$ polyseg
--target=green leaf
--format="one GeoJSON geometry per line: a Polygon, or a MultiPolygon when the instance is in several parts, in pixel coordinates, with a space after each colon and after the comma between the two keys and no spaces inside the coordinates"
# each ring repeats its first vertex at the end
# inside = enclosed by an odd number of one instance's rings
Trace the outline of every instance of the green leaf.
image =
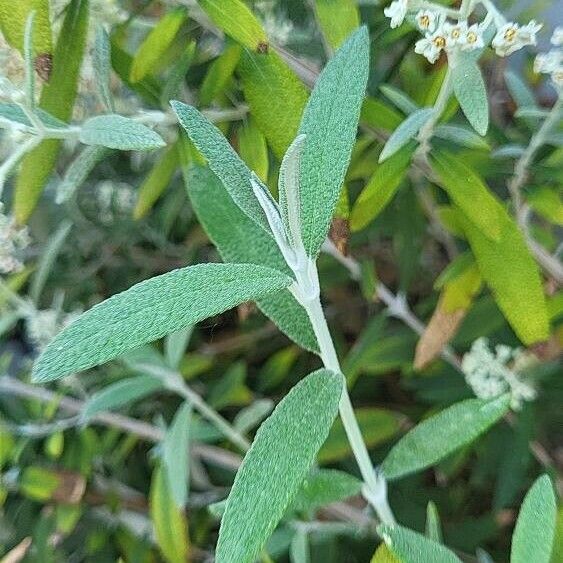
{"type": "Polygon", "coordinates": [[[67,168],[64,176],[62,180],[57,186],[56,198],[55,200],[57,204],[61,204],[71,199],[78,189],[85,181],[88,176],[99,162],[111,153],[111,149],[98,145],[86,146],[70,164],[67,168]]]}
{"type": "Polygon", "coordinates": [[[360,17],[357,4],[354,0],[315,0],[314,4],[316,17],[323,33],[326,43],[331,49],[338,49],[345,40],[360,24],[360,17]]]}
{"type": "Polygon", "coordinates": [[[150,514],[153,524],[156,541],[167,563],[185,563],[188,557],[189,539],[186,519],[181,509],[176,505],[172,496],[165,471],[161,468],[157,468],[153,473],[150,494],[150,514]]]}
{"type": "Polygon", "coordinates": [[[321,469],[312,472],[305,478],[297,495],[291,506],[292,509],[298,511],[314,511],[321,507],[334,502],[342,501],[352,496],[360,494],[362,486],[362,481],[353,476],[341,471],[330,469],[321,469]]]}
{"type": "Polygon", "coordinates": [[[434,112],[434,108],[421,108],[412,113],[397,127],[387,141],[379,157],[379,163],[383,162],[395,153],[410,141],[419,131],[432,116],[434,112]]]}
{"type": "Polygon", "coordinates": [[[261,54],[268,50],[268,38],[261,24],[244,2],[240,0],[197,0],[198,3],[207,14],[212,21],[224,32],[242,45],[261,54]]]}
{"type": "Polygon", "coordinates": [[[407,174],[414,149],[414,145],[410,144],[398,151],[384,162],[378,165],[375,172],[368,183],[361,192],[352,209],[350,220],[351,231],[357,231],[366,227],[384,208],[394,195],[407,174]]]}
{"type": "Polygon", "coordinates": [[[456,205],[474,225],[481,232],[488,238],[494,241],[499,241],[500,237],[504,212],[498,201],[479,177],[456,156],[443,150],[434,150],[431,159],[432,168],[438,175],[442,185],[456,205]]]}
{"type": "Polygon", "coordinates": [[[292,283],[292,279],[283,273],[263,266],[244,264],[201,264],[169,272],[142,282],[123,292],[116,295],[97,305],[82,315],[55,338],[44,351],[35,364],[33,374],[34,381],[48,381],[104,363],[141,345],[155,340],[247,301],[284,289],[292,283]]]}
{"type": "Polygon", "coordinates": [[[183,508],[187,502],[188,492],[189,464],[188,466],[188,448],[190,436],[190,429],[192,406],[186,401],[177,411],[172,422],[165,435],[163,443],[163,465],[170,488],[171,494],[176,504],[179,508],[183,508]]]}
{"type": "MultiPolygon", "coordinates": [[[[22,124],[28,127],[32,127],[32,124],[23,110],[17,104],[13,103],[0,102],[0,119],[4,119],[22,124]]],[[[35,112],[40,121],[47,127],[52,128],[67,128],[67,124],[64,122],[54,117],[40,108],[36,108],[35,112]]]]}
{"type": "Polygon", "coordinates": [[[101,24],[96,31],[93,59],[93,65],[96,77],[96,81],[98,86],[99,97],[103,103],[110,112],[114,113],[114,104],[110,86],[111,72],[111,45],[109,36],[103,26],[101,24]]]}
{"type": "Polygon", "coordinates": [[[155,391],[164,387],[162,380],[148,375],[141,375],[139,376],[127,378],[107,386],[90,397],[82,410],[81,415],[82,421],[86,422],[99,413],[109,411],[132,403],[151,394],[155,391]]]}
{"type": "Polygon", "coordinates": [[[130,80],[134,83],[138,82],[154,70],[173,41],[186,18],[186,14],[184,8],[178,8],[164,15],[146,37],[137,50],[130,69],[130,80]]]}
{"type": "Polygon", "coordinates": [[[370,97],[366,97],[363,104],[361,112],[361,122],[366,125],[374,129],[382,129],[385,131],[392,131],[398,127],[402,122],[402,118],[401,114],[391,107],[378,99],[370,97]]]}
{"type": "Polygon", "coordinates": [[[179,164],[177,143],[169,147],[161,156],[143,182],[138,191],[137,202],[133,213],[134,219],[139,219],[145,216],[150,210],[158,199],[169,185],[179,164]]]}
{"type": "MultiPolygon", "coordinates": [[[[89,6],[88,0],[72,0],[66,9],[65,16],[53,57],[53,65],[49,81],[43,85],[39,106],[54,117],[65,122],[70,121],[77,92],[78,81],[87,37],[89,6]]],[[[42,142],[39,146],[25,156],[22,161],[16,183],[14,199],[14,213],[18,222],[22,224],[26,222],[36,206],[39,197],[55,166],[62,141],[50,139],[42,142]]]]}
{"type": "Polygon", "coordinates": [[[491,149],[489,145],[483,138],[476,134],[471,130],[459,126],[444,124],[442,124],[437,126],[434,132],[434,136],[447,141],[451,141],[461,146],[474,149],[481,149],[486,150],[491,149]]]}
{"type": "Polygon", "coordinates": [[[0,30],[9,44],[23,53],[24,45],[24,32],[27,19],[31,12],[35,11],[33,38],[33,48],[35,54],[44,56],[52,54],[52,36],[50,20],[50,13],[49,0],[8,0],[0,0],[0,30]]]}
{"type": "Polygon", "coordinates": [[[463,446],[470,443],[494,424],[508,411],[510,401],[509,396],[505,395],[491,401],[472,399],[460,402],[421,422],[406,434],[391,450],[382,464],[382,469],[387,479],[393,480],[421,470],[434,464],[463,446]]]}
{"type": "Polygon", "coordinates": [[[228,499],[219,534],[216,556],[217,563],[250,563],[255,559],[298,491],[313,462],[320,447],[326,438],[336,415],[343,387],[343,376],[321,369],[311,374],[296,385],[278,405],[272,414],[261,426],[250,449],[246,455],[236,477],[228,499]]]}
{"type": "Polygon", "coordinates": [[[201,107],[209,106],[225,89],[231,80],[241,57],[242,49],[240,45],[236,43],[231,43],[226,46],[220,55],[211,63],[203,81],[199,93],[199,100],[201,107]]]}
{"type": "Polygon", "coordinates": [[[426,519],[425,534],[428,538],[438,543],[442,543],[442,535],[440,519],[439,515],[438,510],[435,503],[430,500],[427,505],[426,515],[426,519]]]}
{"type": "Polygon", "coordinates": [[[310,556],[309,539],[307,531],[302,529],[298,529],[293,536],[290,546],[290,563],[310,563],[310,556]]]}
{"type": "Polygon", "coordinates": [[[88,145],[100,145],[111,149],[128,150],[150,150],[162,147],[166,145],[163,139],[155,132],[144,125],[129,118],[114,114],[97,116],[89,119],[82,125],[79,136],[81,142],[88,145]]]}
{"type": "Polygon", "coordinates": [[[267,220],[259,203],[253,192],[250,180],[251,176],[251,171],[234,150],[218,128],[209,121],[196,109],[180,102],[172,101],[171,104],[181,124],[196,147],[206,159],[211,169],[221,181],[235,203],[255,222],[259,225],[269,234],[270,232],[267,220]]]}
{"type": "Polygon", "coordinates": [[[461,560],[451,551],[437,542],[433,541],[418,533],[403,527],[396,525],[380,525],[377,529],[378,533],[384,540],[390,551],[395,555],[404,563],[461,563],[461,560]]]}
{"type": "Polygon", "coordinates": [[[512,539],[511,558],[511,563],[549,563],[551,555],[555,533],[556,515],[556,501],[552,482],[546,474],[537,479],[532,487],[525,496],[518,518],[512,539]]]}
{"type": "Polygon", "coordinates": [[[405,114],[409,114],[419,109],[419,106],[406,94],[397,88],[386,84],[384,84],[379,88],[385,96],[399,109],[405,114]]]}
{"type": "MultiPolygon", "coordinates": [[[[355,410],[355,415],[366,446],[371,448],[387,441],[399,431],[401,423],[400,417],[391,411],[378,408],[360,408],[355,410]]],[[[338,419],[331,430],[329,436],[318,455],[318,459],[320,463],[331,463],[342,459],[352,454],[351,447],[348,440],[346,432],[340,419],[338,419]]]]}
{"type": "Polygon", "coordinates": [[[254,120],[250,119],[239,129],[238,136],[239,154],[251,170],[255,172],[262,181],[267,182],[269,166],[268,154],[268,150],[265,137],[257,126],[254,120]]]}
{"type": "Polygon", "coordinates": [[[256,54],[245,50],[242,56],[238,71],[241,79],[245,99],[249,106],[252,116],[263,133],[277,158],[281,160],[297,133],[302,115],[307,99],[307,90],[299,79],[275,51],[271,51],[266,55],[256,54]],[[272,100],[276,100],[275,108],[272,104],[272,100]]]}
{"type": "Polygon", "coordinates": [[[481,72],[476,62],[465,58],[456,65],[452,67],[452,79],[454,88],[454,92],[463,112],[472,126],[480,135],[484,136],[487,132],[489,121],[489,112],[487,92],[481,72]]]}
{"type": "Polygon", "coordinates": [[[364,99],[369,69],[369,40],[367,28],[362,27],[350,37],[327,64],[321,73],[304,111],[299,133],[307,136],[305,142],[301,159],[300,180],[302,237],[305,248],[310,256],[316,256],[326,236],[342,187],[356,137],[361,107],[364,99]]]}
{"type": "MultiPolygon", "coordinates": [[[[289,270],[273,238],[246,216],[236,205],[217,178],[209,169],[193,165],[186,173],[186,186],[192,204],[201,224],[225,261],[262,264],[290,274],[289,270]]],[[[318,344],[308,317],[305,311],[288,290],[284,290],[275,294],[271,294],[257,301],[259,308],[288,336],[302,347],[313,352],[318,352],[318,344]]]]}

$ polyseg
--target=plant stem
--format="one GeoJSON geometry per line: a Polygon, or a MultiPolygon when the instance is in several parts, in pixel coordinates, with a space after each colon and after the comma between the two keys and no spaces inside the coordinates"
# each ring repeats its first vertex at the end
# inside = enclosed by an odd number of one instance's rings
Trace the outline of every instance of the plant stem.
{"type": "Polygon", "coordinates": [[[453,89],[451,64],[448,64],[447,70],[434,106],[434,112],[431,117],[421,129],[418,134],[417,139],[420,145],[417,151],[418,156],[425,157],[429,151],[430,147],[430,141],[433,135],[434,129],[440,118],[445,110],[453,89]]]}
{"type": "MultiPolygon", "coordinates": [[[[370,458],[354,413],[347,387],[344,386],[340,402],[339,409],[341,419],[365,485],[364,495],[373,507],[382,522],[389,524],[394,524],[395,520],[387,501],[386,486],[384,479],[376,473],[370,458]],[[382,489],[386,491],[382,495],[382,489]]],[[[337,373],[342,373],[340,365],[328,327],[319,296],[313,300],[303,303],[305,309],[312,324],[320,349],[322,361],[326,368],[337,373]]]]}

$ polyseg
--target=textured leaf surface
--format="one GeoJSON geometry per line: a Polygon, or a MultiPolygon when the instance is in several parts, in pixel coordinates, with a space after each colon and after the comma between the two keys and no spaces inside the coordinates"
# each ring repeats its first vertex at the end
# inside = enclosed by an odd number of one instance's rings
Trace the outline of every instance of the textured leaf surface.
{"type": "Polygon", "coordinates": [[[188,492],[188,476],[189,472],[188,457],[188,449],[190,434],[190,427],[192,407],[188,402],[184,402],[178,409],[171,424],[166,433],[163,443],[163,464],[172,497],[179,508],[184,507],[187,500],[188,492]]]}
{"type": "Polygon", "coordinates": [[[188,555],[188,538],[187,521],[182,511],[174,502],[165,472],[162,468],[157,468],[153,474],[150,495],[150,513],[154,528],[156,541],[167,563],[185,563],[188,555]]]}
{"type": "Polygon", "coordinates": [[[461,560],[451,551],[439,543],[435,542],[416,532],[400,526],[381,525],[377,528],[379,536],[381,535],[390,551],[404,563],[461,563],[461,560]]]}
{"type": "MultiPolygon", "coordinates": [[[[190,168],[186,180],[187,190],[199,220],[225,261],[262,264],[290,274],[286,264],[274,240],[252,221],[237,207],[215,175],[207,168],[195,166],[190,168]]],[[[258,300],[258,307],[286,334],[303,348],[316,352],[318,348],[316,338],[306,313],[289,291],[284,290],[275,294],[271,294],[258,300]]]]}
{"type": "Polygon", "coordinates": [[[422,108],[410,114],[394,131],[387,141],[379,157],[379,162],[382,162],[394,154],[411,140],[431,117],[434,111],[434,108],[422,108]]]}
{"type": "Polygon", "coordinates": [[[241,46],[235,42],[226,46],[218,58],[211,63],[208,71],[202,83],[199,94],[200,104],[202,107],[206,107],[217,97],[222,93],[232,78],[241,56],[242,50],[241,46]]]}
{"type": "Polygon", "coordinates": [[[34,367],[33,376],[35,381],[47,381],[103,363],[139,346],[229,309],[239,304],[283,289],[291,283],[291,278],[280,272],[263,266],[244,264],[201,264],[170,272],[139,283],[128,290],[114,296],[90,309],[59,334],[42,353],[34,367]]]}
{"type": "Polygon", "coordinates": [[[250,169],[256,173],[259,178],[266,182],[268,178],[269,163],[268,156],[268,150],[265,137],[254,121],[249,119],[238,131],[238,137],[239,153],[250,169]]]}
{"type": "Polygon", "coordinates": [[[281,159],[289,146],[297,134],[301,118],[307,99],[307,90],[299,79],[275,51],[271,51],[266,55],[244,51],[238,70],[242,83],[245,99],[258,126],[262,131],[276,156],[281,159]],[[272,106],[272,100],[276,100],[275,107],[272,106]]]}
{"type": "Polygon", "coordinates": [[[140,45],[134,57],[130,71],[130,80],[133,82],[139,82],[156,67],[163,56],[172,43],[181,26],[185,20],[186,17],[184,9],[177,9],[168,13],[162,17],[140,45]]]}
{"type": "Polygon", "coordinates": [[[82,420],[87,420],[101,412],[108,411],[131,403],[142,398],[163,387],[162,380],[146,375],[134,376],[106,386],[100,391],[91,396],[85,405],[81,413],[82,420]]]}
{"type": "Polygon", "coordinates": [[[489,122],[489,113],[487,92],[481,72],[477,63],[464,57],[459,63],[452,68],[452,76],[455,95],[459,102],[463,112],[474,129],[482,136],[486,134],[489,122]]]}
{"type": "Polygon", "coordinates": [[[434,464],[462,446],[471,442],[496,422],[509,410],[509,396],[503,396],[491,401],[476,399],[470,399],[456,404],[421,422],[406,434],[391,450],[382,464],[382,469],[387,479],[396,479],[421,470],[434,464]]]}
{"type": "Polygon", "coordinates": [[[52,38],[50,20],[49,0],[0,0],[0,30],[10,45],[18,49],[23,53],[24,32],[28,16],[33,11],[35,11],[33,30],[33,42],[34,54],[39,55],[52,54],[52,38]]]}
{"type": "Polygon", "coordinates": [[[361,492],[362,485],[362,481],[351,475],[342,471],[330,469],[321,469],[312,472],[307,476],[303,482],[295,499],[292,504],[292,509],[300,511],[306,511],[315,510],[330,503],[342,501],[361,492]]]}
{"type": "Polygon", "coordinates": [[[262,26],[259,21],[242,0],[197,0],[199,4],[215,24],[228,35],[244,46],[255,51],[262,52],[268,49],[268,38],[262,26]]]}
{"type": "Polygon", "coordinates": [[[221,181],[235,203],[254,221],[268,233],[270,232],[265,215],[252,189],[250,181],[251,171],[234,150],[221,132],[196,109],[180,102],[174,101],[171,104],[181,124],[196,147],[206,159],[211,169],[221,181]]]}
{"type": "Polygon", "coordinates": [[[365,93],[369,69],[369,39],[367,29],[363,26],[350,37],[327,64],[321,73],[305,108],[299,132],[307,136],[302,155],[300,177],[302,235],[305,248],[310,256],[316,255],[325,239],[341,190],[355,141],[360,113],[365,93]]]}
{"type": "Polygon", "coordinates": [[[274,529],[297,492],[309,470],[320,447],[326,438],[337,413],[343,386],[343,376],[321,369],[311,374],[297,384],[279,404],[271,415],[261,426],[250,449],[246,455],[236,477],[228,499],[220,530],[216,556],[217,563],[248,563],[253,561],[274,529]]]}
{"type": "Polygon", "coordinates": [[[360,24],[360,18],[357,3],[353,0],[314,0],[315,11],[318,22],[322,30],[327,45],[334,49],[338,48],[345,40],[360,24]]]}
{"type": "Polygon", "coordinates": [[[443,150],[432,152],[431,160],[433,169],[439,176],[441,183],[448,193],[452,200],[463,212],[466,216],[484,235],[493,240],[498,241],[500,237],[501,225],[504,213],[502,208],[497,199],[492,194],[482,180],[456,156],[443,150]]]}
{"type": "Polygon", "coordinates": [[[350,220],[352,230],[356,231],[364,228],[381,212],[396,192],[407,173],[413,152],[413,146],[407,146],[397,152],[383,163],[379,164],[374,174],[357,199],[352,210],[350,220]]]}
{"type": "Polygon", "coordinates": [[[80,132],[80,141],[85,144],[90,145],[100,145],[111,149],[128,150],[149,150],[163,147],[166,143],[158,134],[144,125],[136,121],[119,115],[112,114],[110,115],[101,115],[88,119],[83,125],[80,132]]]}
{"type": "MultiPolygon", "coordinates": [[[[53,57],[53,66],[49,82],[43,85],[39,106],[54,117],[66,122],[71,118],[77,91],[79,73],[85,48],[88,26],[89,0],[72,0],[66,9],[65,17],[53,57]]],[[[16,183],[14,201],[14,213],[18,222],[24,224],[33,211],[43,188],[49,178],[56,163],[61,143],[57,140],[46,140],[23,158],[16,183]]]]}
{"type": "Polygon", "coordinates": [[[555,533],[556,515],[556,501],[552,482],[548,476],[544,475],[536,480],[524,499],[516,524],[512,540],[511,557],[511,563],[550,563],[555,533]]]}

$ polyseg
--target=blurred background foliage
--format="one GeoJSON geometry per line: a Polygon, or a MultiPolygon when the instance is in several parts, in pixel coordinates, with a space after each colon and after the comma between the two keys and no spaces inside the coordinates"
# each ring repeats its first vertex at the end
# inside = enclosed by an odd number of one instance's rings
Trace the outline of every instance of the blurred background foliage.
{"type": "MultiPolygon", "coordinates": [[[[22,242],[20,271],[3,275],[0,302],[0,550],[6,561],[159,561],[210,560],[216,539],[219,518],[208,506],[225,498],[240,458],[235,447],[211,424],[193,412],[190,425],[189,491],[185,511],[176,508],[165,471],[166,443],[180,399],[142,375],[130,357],[45,388],[28,384],[32,358],[75,314],[141,280],[189,264],[220,260],[197,219],[187,195],[183,171],[201,158],[178,129],[167,102],[174,97],[206,110],[249,166],[273,188],[282,155],[295,135],[308,90],[326,59],[360,21],[370,26],[372,68],[359,136],[331,234],[340,260],[324,254],[319,263],[323,298],[366,442],[376,465],[409,427],[456,401],[474,396],[460,369],[460,359],[480,337],[515,348],[523,346],[488,288],[470,276],[474,261],[449,199],[417,164],[410,167],[411,146],[394,158],[390,171],[377,163],[385,139],[404,119],[410,103],[432,106],[444,75],[443,61],[432,66],[412,51],[417,37],[412,25],[391,30],[377,1],[297,0],[248,2],[256,23],[225,2],[58,0],[49,3],[31,2],[39,14],[47,7],[47,23],[36,28],[36,54],[50,60],[36,79],[43,84],[40,106],[57,118],[78,120],[111,110],[153,125],[169,144],[164,150],[126,153],[49,140],[24,158],[17,176],[7,183],[3,200],[21,225],[28,223],[29,239],[22,242]],[[108,31],[111,43],[111,79],[104,93],[93,53],[100,24],[108,31]],[[446,289],[462,304],[455,319],[435,319],[446,289]]],[[[556,278],[543,278],[552,331],[549,341],[531,346],[536,358],[525,375],[537,388],[537,398],[434,468],[392,483],[389,500],[400,523],[423,532],[430,500],[440,515],[445,543],[475,562],[477,548],[484,548],[497,561],[507,561],[512,528],[522,496],[539,473],[548,471],[560,487],[563,383],[558,358],[561,341],[562,301],[556,278]]],[[[290,387],[320,363],[288,340],[254,306],[244,306],[138,352],[181,373],[186,383],[247,437],[290,387]]],[[[495,194],[508,204],[507,181],[513,173],[512,147],[526,145],[538,122],[514,116],[518,106],[551,107],[556,94],[531,72],[532,53],[525,52],[506,70],[507,60],[485,55],[482,66],[489,92],[491,126],[487,138],[434,139],[435,148],[448,149],[481,175],[495,194]]],[[[359,496],[318,509],[315,523],[341,521],[342,526],[298,528],[288,519],[271,538],[264,559],[303,561],[297,539],[306,530],[313,562],[370,561],[378,542],[359,496]]],[[[562,221],[563,149],[560,140],[542,149],[523,194],[533,214],[532,235],[547,253],[557,252],[562,221]]],[[[357,473],[342,428],[337,423],[319,456],[319,466],[357,473]]],[[[24,76],[19,37],[6,27],[6,2],[2,2],[1,72],[13,81],[24,76]]],[[[18,137],[6,129],[0,138],[2,159],[8,158],[18,137]]],[[[544,3],[522,5],[519,17],[540,19],[544,3]]],[[[468,127],[454,100],[446,115],[451,124],[468,127]]],[[[563,558],[561,530],[553,561],[563,558]]],[[[510,275],[510,262],[497,265],[510,275]]]]}

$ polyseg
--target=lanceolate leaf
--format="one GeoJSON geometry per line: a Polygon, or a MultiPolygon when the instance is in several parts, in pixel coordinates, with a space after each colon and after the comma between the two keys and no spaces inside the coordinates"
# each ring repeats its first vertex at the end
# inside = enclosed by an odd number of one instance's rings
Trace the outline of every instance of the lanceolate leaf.
{"type": "Polygon", "coordinates": [[[267,220],[250,184],[251,172],[242,160],[236,153],[222,133],[196,109],[180,102],[174,101],[171,104],[181,124],[196,147],[208,161],[209,166],[221,181],[235,203],[254,221],[268,233],[270,232],[267,220]]]}
{"type": "Polygon", "coordinates": [[[422,108],[410,114],[394,131],[387,141],[379,157],[379,162],[381,163],[391,156],[416,136],[419,131],[430,118],[434,112],[434,108],[422,108]]]}
{"type": "Polygon", "coordinates": [[[536,480],[524,499],[517,521],[512,541],[511,556],[511,563],[550,563],[556,523],[556,501],[551,480],[545,475],[536,480]]]}
{"type": "Polygon", "coordinates": [[[181,8],[172,11],[162,17],[157,24],[146,37],[136,53],[130,71],[130,80],[135,83],[140,81],[156,67],[162,57],[173,41],[186,17],[185,10],[181,8]]]}
{"type": "Polygon", "coordinates": [[[503,211],[498,201],[479,177],[457,157],[450,153],[442,150],[437,150],[432,152],[432,168],[438,175],[443,186],[453,201],[484,235],[493,240],[499,241],[503,211]]]}
{"type": "Polygon", "coordinates": [[[171,424],[166,433],[163,444],[163,458],[164,470],[166,474],[171,494],[177,506],[183,508],[187,500],[188,492],[188,475],[189,471],[188,458],[189,433],[191,418],[192,406],[186,401],[177,411],[171,424]]]}
{"type": "MultiPolygon", "coordinates": [[[[186,184],[189,196],[199,220],[224,260],[231,262],[257,263],[290,273],[274,240],[244,214],[235,204],[216,176],[209,169],[194,165],[186,174],[186,184]]],[[[258,300],[258,305],[263,312],[277,324],[280,329],[303,348],[317,352],[318,346],[311,324],[303,308],[288,290],[283,290],[275,294],[271,294],[258,300]]]]}
{"type": "Polygon", "coordinates": [[[367,29],[362,27],[352,35],[327,64],[319,77],[305,109],[299,132],[307,136],[301,160],[301,221],[304,246],[310,256],[316,255],[325,239],[342,186],[354,144],[369,71],[369,41],[367,29]]]}
{"type": "Polygon", "coordinates": [[[268,39],[262,26],[258,20],[242,0],[197,0],[199,4],[215,24],[228,35],[244,46],[258,52],[263,53],[268,50],[268,39]]]}
{"type": "MultiPolygon", "coordinates": [[[[43,86],[40,101],[40,107],[57,118],[67,122],[71,117],[77,91],[78,79],[87,37],[89,6],[88,0],[72,0],[66,10],[65,17],[53,57],[53,66],[49,82],[43,86]]],[[[46,140],[23,158],[16,184],[14,202],[14,212],[18,223],[25,223],[35,207],[42,190],[55,166],[61,142],[57,140],[46,140]]]]}
{"type": "Polygon", "coordinates": [[[374,174],[359,196],[352,209],[350,221],[352,230],[356,231],[364,228],[378,215],[392,198],[401,184],[406,175],[413,152],[413,148],[410,144],[397,152],[383,163],[379,164],[374,174]]]}
{"type": "Polygon", "coordinates": [[[34,366],[33,377],[35,381],[48,381],[101,364],[141,345],[220,313],[246,301],[262,297],[267,294],[282,290],[292,282],[291,278],[276,270],[261,266],[245,264],[201,264],[169,272],[145,281],[93,307],[60,333],[43,352],[34,366]]]}
{"type": "Polygon", "coordinates": [[[452,68],[452,76],[455,94],[465,115],[472,126],[480,135],[484,136],[487,132],[489,120],[489,113],[487,93],[485,85],[480,69],[476,62],[467,58],[462,58],[459,63],[452,68]]]}
{"type": "Polygon", "coordinates": [[[81,413],[82,420],[86,421],[101,412],[108,411],[129,404],[142,398],[163,387],[163,381],[152,376],[145,375],[141,375],[136,377],[131,377],[112,384],[105,387],[100,391],[94,394],[86,403],[81,413]]]}
{"type": "Polygon", "coordinates": [[[183,563],[187,560],[189,545],[188,527],[186,519],[181,509],[175,503],[172,496],[166,473],[160,466],[153,472],[150,494],[150,513],[154,528],[156,541],[167,563],[183,563]]]}
{"type": "MultiPolygon", "coordinates": [[[[49,56],[52,52],[52,36],[51,32],[49,0],[0,0],[0,30],[10,45],[18,49],[23,53],[24,33],[27,19],[31,12],[35,10],[33,41],[33,50],[36,55],[49,56]]],[[[36,65],[41,62],[36,59],[36,65]]]]}
{"type": "Polygon", "coordinates": [[[451,551],[442,545],[416,532],[400,526],[380,525],[377,529],[379,535],[381,535],[390,551],[404,563],[461,563],[461,560],[451,551]]]}
{"type": "Polygon", "coordinates": [[[101,115],[88,119],[83,125],[81,129],[79,138],[82,143],[90,145],[98,145],[113,149],[126,150],[151,150],[165,146],[165,142],[157,133],[140,123],[131,119],[118,115],[113,114],[111,115],[101,115]]]}
{"type": "Polygon", "coordinates": [[[418,471],[432,465],[464,445],[470,443],[496,422],[509,410],[509,396],[503,396],[491,401],[476,399],[470,399],[456,404],[421,422],[406,434],[391,450],[381,465],[386,478],[393,480],[418,471]]]}
{"type": "Polygon", "coordinates": [[[258,54],[247,51],[243,53],[238,70],[242,83],[245,99],[258,126],[262,131],[276,156],[281,160],[297,133],[302,115],[307,99],[307,90],[299,79],[276,52],[272,50],[267,54],[258,54]],[[272,107],[272,100],[276,100],[275,108],[272,107]]]}
{"type": "Polygon", "coordinates": [[[202,107],[206,107],[218,96],[222,93],[231,80],[242,53],[242,49],[240,45],[234,42],[226,46],[220,56],[212,62],[200,88],[199,96],[199,100],[202,107]]]}
{"type": "Polygon", "coordinates": [[[343,376],[321,369],[311,374],[295,386],[276,408],[272,414],[261,426],[250,449],[246,455],[236,477],[228,499],[220,530],[216,556],[217,563],[250,563],[254,560],[295,496],[309,470],[320,447],[326,438],[337,412],[343,386],[343,376]]]}

